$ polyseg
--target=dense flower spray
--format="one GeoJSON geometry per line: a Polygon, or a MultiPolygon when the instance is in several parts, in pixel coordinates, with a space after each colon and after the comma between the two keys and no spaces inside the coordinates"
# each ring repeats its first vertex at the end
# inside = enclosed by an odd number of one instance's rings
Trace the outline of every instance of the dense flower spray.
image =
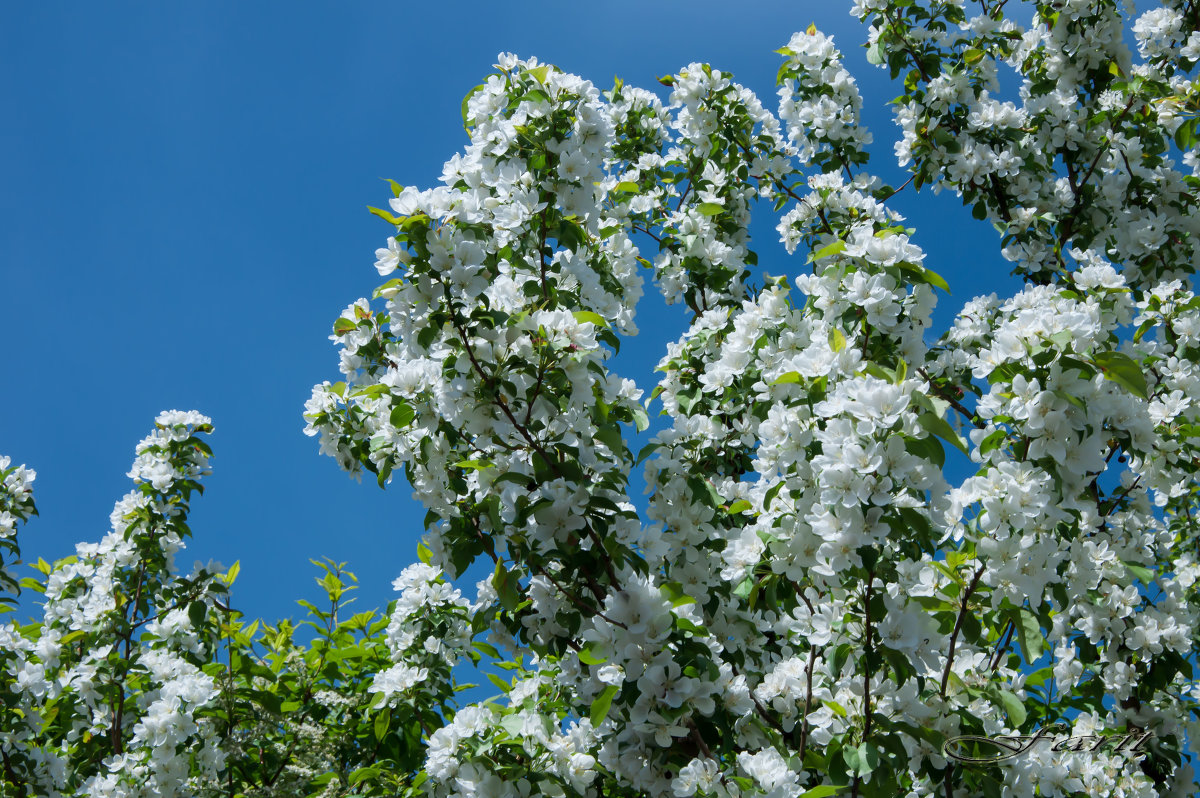
{"type": "MultiPolygon", "coordinates": [[[[1173,1],[1139,15],[1105,0],[1035,3],[1007,17],[1004,3],[857,1],[851,11],[868,26],[868,57],[898,80],[896,156],[910,179],[895,187],[871,173],[862,97],[832,38],[811,27],[782,46],[777,111],[721,71],[697,62],[662,80],[667,97],[618,82],[608,91],[547,64],[506,54],[462,104],[470,144],[446,163],[440,186],[425,190],[395,184],[375,268],[386,281],[335,320],[343,380],[317,385],[306,408],[307,432],[349,472],[388,484],[402,473],[427,511],[419,562],[404,569],[386,616],[339,614],[353,576],[323,563],[328,611],[309,604],[312,641],[296,641],[291,624],[244,626],[221,596],[234,575],[206,568],[181,578],[172,562],[187,533],[181,517],[207,463],[203,416],[165,413],[133,469],[139,488],[117,506],[110,537],[44,569],[45,620],[1,629],[4,779],[20,795],[772,796],[1193,796],[1197,787],[1188,749],[1200,735],[1196,685],[1200,301],[1190,289],[1198,230],[1200,13],[1173,1]],[[949,330],[932,330],[933,307],[949,288],[891,202],[898,191],[954,191],[977,218],[993,223],[1022,288],[965,302],[949,330]],[[610,356],[632,337],[645,278],[690,313],[687,332],[668,346],[651,393],[610,370],[610,356]],[[973,767],[947,754],[955,737],[1030,736],[1061,722],[1080,735],[1138,734],[1145,750],[1037,746],[997,767],[973,767]],[[747,230],[768,204],[790,259],[762,273],[747,230]],[[485,672],[502,695],[474,703],[457,700],[465,664],[485,672]],[[665,428],[635,456],[624,431],[647,429],[649,409],[662,410],[665,428]],[[628,496],[630,473],[642,467],[651,492],[644,512],[628,496]],[[455,583],[481,558],[492,571],[468,597],[455,583]]],[[[32,514],[31,473],[0,461],[0,555],[16,558],[15,528],[32,514]]]]}

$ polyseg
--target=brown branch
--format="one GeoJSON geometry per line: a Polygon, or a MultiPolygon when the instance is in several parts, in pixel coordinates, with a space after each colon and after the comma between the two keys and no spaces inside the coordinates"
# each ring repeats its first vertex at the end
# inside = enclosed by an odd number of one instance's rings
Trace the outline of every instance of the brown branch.
{"type": "MultiPolygon", "coordinates": [[[[799,751],[799,760],[803,763],[808,737],[809,723],[807,719],[811,706],[812,690],[812,681],[815,665],[816,647],[810,643],[809,654],[809,659],[806,670],[806,689],[804,707],[804,713],[802,717],[801,736],[799,751]]],[[[815,610],[808,598],[798,589],[797,594],[805,604],[810,612],[810,616],[815,615],[815,610]]]]}
{"type": "Polygon", "coordinates": [[[538,248],[538,254],[540,262],[540,266],[541,284],[544,301],[549,302],[545,254],[545,244],[547,235],[546,224],[546,209],[543,209],[540,214],[540,228],[538,248]]]}
{"type": "Polygon", "coordinates": [[[941,399],[946,402],[974,426],[978,429],[986,428],[986,423],[952,396],[946,394],[941,386],[937,384],[924,368],[919,368],[916,372],[927,381],[932,391],[941,399]]]}
{"type": "MultiPolygon", "coordinates": [[[[547,464],[561,479],[562,473],[556,462],[516,418],[497,390],[495,403],[520,435],[524,438],[531,448],[539,454],[547,464]]],[[[486,384],[495,391],[495,378],[484,370],[477,360],[471,347],[464,328],[451,308],[451,321],[457,332],[474,370],[486,384]]],[[[612,562],[599,537],[591,525],[585,521],[585,529],[592,540],[605,565],[611,584],[615,587],[619,582],[612,562]]],[[[449,287],[443,283],[443,287],[449,301],[449,287]]],[[[597,599],[603,599],[603,595],[598,595],[597,599]]]]}
{"type": "Polygon", "coordinates": [[[899,187],[895,189],[886,197],[878,201],[882,204],[885,204],[895,196],[913,183],[915,176],[915,173],[910,175],[906,181],[899,187]]]}
{"type": "Polygon", "coordinates": [[[969,600],[977,587],[985,567],[982,563],[975,573],[972,580],[963,594],[960,609],[953,628],[950,639],[947,660],[942,677],[939,694],[942,699],[946,698],[947,685],[953,662],[957,640],[968,608],[969,600]]]}
{"type": "Polygon", "coordinates": [[[1004,631],[998,641],[997,648],[990,665],[990,670],[994,673],[1000,662],[1003,653],[1007,648],[1011,640],[1011,636],[1015,627],[1011,618],[1007,623],[1004,631]]]}
{"type": "Polygon", "coordinates": [[[18,777],[10,760],[7,750],[2,746],[0,746],[0,758],[2,758],[6,779],[10,783],[18,790],[17,798],[23,798],[27,795],[25,782],[18,777]]]}
{"type": "Polygon", "coordinates": [[[690,738],[694,741],[701,752],[709,759],[716,760],[712,752],[701,736],[693,720],[689,719],[688,725],[690,738]]]}
{"type": "MultiPolygon", "coordinates": [[[[941,698],[945,699],[949,676],[953,662],[956,644],[968,607],[969,600],[976,588],[984,570],[985,565],[981,564],[975,573],[973,579],[963,594],[962,603],[951,634],[946,665],[941,679],[940,694],[941,698]]],[[[951,780],[952,765],[947,761],[944,784],[946,798],[953,798],[953,790],[951,780]]]]}
{"type": "MultiPolygon", "coordinates": [[[[864,619],[864,646],[863,650],[864,662],[863,688],[864,692],[864,718],[863,743],[867,742],[870,735],[872,722],[870,685],[871,673],[868,661],[871,645],[871,626],[870,603],[873,580],[873,570],[868,572],[867,582],[863,597],[864,619]]],[[[862,778],[856,774],[852,786],[851,795],[857,797],[862,778]]]]}
{"type": "Polygon", "coordinates": [[[1139,475],[1123,490],[1119,496],[1115,497],[1108,509],[1104,512],[1102,517],[1108,517],[1117,507],[1140,482],[1141,476],[1139,475]]]}
{"type": "MultiPolygon", "coordinates": [[[[925,82],[928,83],[932,80],[926,72],[920,59],[913,50],[906,36],[902,34],[898,37],[903,46],[904,51],[909,55],[914,65],[925,82]]],[[[884,9],[881,14],[891,27],[898,29],[901,28],[884,9]]]]}

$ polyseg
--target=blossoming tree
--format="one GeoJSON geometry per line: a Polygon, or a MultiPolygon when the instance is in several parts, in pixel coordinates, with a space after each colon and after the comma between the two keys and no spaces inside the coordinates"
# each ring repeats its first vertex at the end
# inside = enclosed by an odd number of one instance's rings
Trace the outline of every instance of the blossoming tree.
{"type": "MultiPolygon", "coordinates": [[[[21,678],[0,742],[10,780],[29,772],[68,794],[129,795],[152,774],[159,793],[280,794],[346,794],[465,796],[1182,796],[1196,793],[1187,745],[1197,739],[1197,471],[1200,467],[1200,301],[1189,288],[1200,230],[1200,96],[1191,76],[1200,58],[1200,6],[1172,1],[1136,17],[1105,0],[1036,3],[1009,19],[1003,0],[978,3],[858,0],[852,12],[869,25],[868,57],[899,81],[897,155],[911,177],[897,189],[871,174],[860,93],[830,38],[810,27],[782,47],[778,113],[719,70],[695,63],[664,79],[670,99],[619,82],[608,92],[544,63],[507,56],[462,105],[471,143],[446,163],[441,186],[426,191],[394,185],[390,211],[374,211],[395,228],[375,266],[387,281],[335,321],[344,381],[317,385],[306,409],[309,433],[351,473],[372,472],[383,486],[402,472],[427,510],[420,562],[404,570],[389,620],[337,618],[345,574],[327,565],[331,612],[311,608],[323,633],[305,648],[285,628],[245,629],[217,598],[230,576],[156,577],[175,604],[138,638],[116,623],[97,631],[67,578],[94,594],[98,580],[69,563],[49,572],[46,625],[0,638],[8,672],[21,678]],[[930,330],[934,302],[947,288],[890,202],[897,191],[954,190],[977,218],[991,221],[1024,288],[966,302],[949,330],[930,330]],[[78,754],[79,738],[122,726],[104,709],[116,682],[88,656],[46,680],[74,630],[145,652],[121,673],[146,673],[128,749],[78,754]],[[687,332],[667,349],[652,396],[609,370],[608,358],[633,335],[644,272],[691,316],[687,332]],[[960,763],[961,736],[1031,735],[1058,722],[1080,735],[1139,734],[1144,752],[1113,745],[1037,746],[998,765],[960,763]],[[791,259],[760,275],[748,232],[751,211],[770,204],[791,259]],[[470,660],[492,675],[503,697],[460,706],[455,669],[470,660]],[[665,413],[668,427],[635,456],[624,432],[648,426],[647,408],[665,413]],[[45,721],[43,693],[69,693],[80,720],[45,721]],[[469,600],[450,583],[483,557],[493,569],[469,600]],[[629,474],[643,462],[651,492],[644,513],[628,497],[629,474]],[[227,665],[214,658],[222,635],[230,652],[227,665]],[[171,736],[146,721],[170,717],[171,736]]],[[[152,515],[187,468],[137,470],[152,515]]],[[[4,531],[26,515],[22,471],[6,471],[4,531]]],[[[204,424],[170,416],[158,434],[174,440],[204,424]]],[[[122,557],[117,541],[95,552],[97,574],[122,557]]],[[[122,575],[108,595],[138,595],[122,575]]],[[[173,540],[151,531],[147,550],[173,540]]]]}

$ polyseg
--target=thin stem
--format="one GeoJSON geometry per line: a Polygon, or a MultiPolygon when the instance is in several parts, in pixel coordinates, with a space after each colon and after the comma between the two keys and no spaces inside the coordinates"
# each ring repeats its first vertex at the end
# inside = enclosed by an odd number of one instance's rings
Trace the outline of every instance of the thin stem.
{"type": "Polygon", "coordinates": [[[998,642],[997,648],[990,665],[990,669],[993,673],[997,668],[1001,660],[1003,654],[1009,645],[1015,627],[1013,621],[1009,620],[998,642]]]}
{"type": "Polygon", "coordinates": [[[978,568],[963,595],[960,609],[953,628],[950,639],[947,660],[942,677],[939,694],[943,700],[946,696],[949,676],[951,672],[958,637],[960,633],[969,604],[969,600],[975,591],[985,568],[982,563],[978,568]]]}

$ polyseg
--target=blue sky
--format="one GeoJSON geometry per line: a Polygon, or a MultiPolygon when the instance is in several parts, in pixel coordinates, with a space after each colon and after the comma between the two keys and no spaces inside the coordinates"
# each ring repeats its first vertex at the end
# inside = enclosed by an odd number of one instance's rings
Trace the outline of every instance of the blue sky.
{"type": "MultiPolygon", "coordinates": [[[[372,264],[390,229],[364,210],[390,197],[384,177],[424,188],[434,184],[444,161],[463,146],[460,99],[489,73],[499,51],[535,56],[608,87],[617,74],[633,85],[656,88],[655,78],[698,60],[731,72],[773,106],[778,47],[812,22],[835,36],[866,97],[879,174],[896,175],[888,101],[901,91],[864,60],[864,30],[842,4],[673,2],[461,4],[222,2],[154,5],[116,2],[101,4],[7,4],[0,26],[0,86],[6,115],[0,142],[0,318],[8,343],[0,357],[0,452],[37,470],[36,496],[41,513],[21,534],[26,560],[69,555],[75,541],[102,537],[113,501],[128,490],[133,448],[161,409],[196,409],[214,417],[214,473],[192,512],[190,559],[243,563],[234,603],[251,616],[299,616],[294,599],[318,595],[309,558],[343,559],[361,580],[359,609],[384,605],[392,597],[390,582],[414,556],[424,514],[401,479],[383,492],[372,481],[354,483],[301,432],[303,404],[315,382],[337,379],[337,357],[328,337],[338,312],[380,282],[372,264]]],[[[929,266],[947,277],[954,295],[941,298],[936,320],[943,324],[974,294],[1013,287],[992,230],[971,218],[953,195],[924,192],[895,203],[915,227],[929,266]]],[[[619,364],[650,393],[653,363],[681,329],[650,286],[639,317],[642,337],[626,343],[619,364]]],[[[801,269],[804,258],[787,259],[770,222],[754,228],[762,267],[775,275],[801,269]]]]}

